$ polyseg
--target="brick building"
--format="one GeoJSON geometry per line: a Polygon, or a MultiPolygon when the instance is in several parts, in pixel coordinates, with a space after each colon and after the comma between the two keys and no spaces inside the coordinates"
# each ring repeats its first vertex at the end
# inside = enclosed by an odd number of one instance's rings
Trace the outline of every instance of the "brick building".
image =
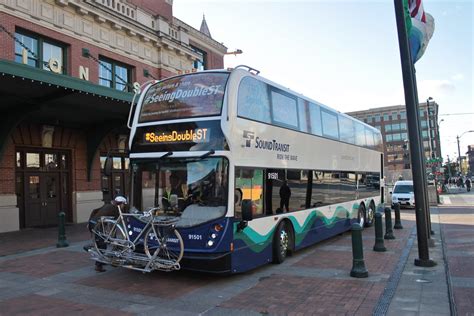
{"type": "MultiPolygon", "coordinates": [[[[396,178],[401,174],[404,178],[411,177],[411,171],[409,151],[406,110],[405,105],[399,105],[397,106],[392,106],[368,109],[368,110],[349,112],[348,114],[375,127],[381,131],[384,142],[384,164],[387,176],[393,174],[396,178]]],[[[420,119],[423,145],[426,159],[441,157],[440,139],[438,121],[438,111],[439,105],[434,101],[429,101],[419,104],[420,119]]]]}
{"type": "Polygon", "coordinates": [[[91,210],[118,194],[127,194],[128,161],[126,149],[128,131],[126,122],[134,89],[148,80],[164,78],[184,72],[223,67],[223,57],[228,48],[211,38],[207,23],[203,20],[204,32],[195,29],[173,16],[172,0],[0,0],[0,217],[0,232],[13,231],[22,228],[57,224],[57,213],[64,210],[68,222],[86,222],[91,210]],[[100,172],[106,154],[114,150],[114,172],[109,178],[100,172]]]}

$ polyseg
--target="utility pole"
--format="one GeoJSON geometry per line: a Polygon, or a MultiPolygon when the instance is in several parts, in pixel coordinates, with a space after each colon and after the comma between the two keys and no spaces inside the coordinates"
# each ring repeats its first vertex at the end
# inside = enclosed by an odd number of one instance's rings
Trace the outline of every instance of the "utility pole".
{"type": "Polygon", "coordinates": [[[462,175],[462,160],[460,150],[460,137],[459,135],[455,138],[457,138],[458,156],[459,162],[459,167],[460,175],[462,175]]]}

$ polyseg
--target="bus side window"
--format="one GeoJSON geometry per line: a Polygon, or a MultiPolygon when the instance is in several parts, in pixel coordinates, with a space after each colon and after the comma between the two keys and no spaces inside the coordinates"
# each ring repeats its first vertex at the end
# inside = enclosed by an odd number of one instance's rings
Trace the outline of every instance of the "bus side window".
{"type": "Polygon", "coordinates": [[[234,216],[237,218],[241,218],[241,200],[251,200],[255,207],[254,217],[260,217],[263,213],[263,170],[261,169],[244,168],[236,167],[235,182],[234,203],[234,216]]]}

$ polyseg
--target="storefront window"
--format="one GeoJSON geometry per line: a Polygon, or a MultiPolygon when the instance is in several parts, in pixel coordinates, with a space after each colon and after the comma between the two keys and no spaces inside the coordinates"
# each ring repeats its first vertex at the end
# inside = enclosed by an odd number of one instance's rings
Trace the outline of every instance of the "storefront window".
{"type": "Polygon", "coordinates": [[[56,154],[45,154],[45,166],[47,170],[52,170],[57,169],[59,165],[58,162],[58,155],[56,154]]]}
{"type": "Polygon", "coordinates": [[[26,153],[26,168],[40,168],[40,154],[38,153],[26,153]]]}
{"type": "Polygon", "coordinates": [[[16,152],[16,167],[18,168],[22,168],[22,153],[20,152],[16,152]]]}

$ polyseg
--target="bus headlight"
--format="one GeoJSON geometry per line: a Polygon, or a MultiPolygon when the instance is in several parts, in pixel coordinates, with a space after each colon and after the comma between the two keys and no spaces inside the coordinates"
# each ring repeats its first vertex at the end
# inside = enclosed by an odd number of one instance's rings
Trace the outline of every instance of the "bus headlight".
{"type": "Polygon", "coordinates": [[[208,240],[206,244],[207,247],[214,247],[223,233],[226,224],[225,221],[222,221],[219,223],[212,224],[208,233],[208,240]]]}

